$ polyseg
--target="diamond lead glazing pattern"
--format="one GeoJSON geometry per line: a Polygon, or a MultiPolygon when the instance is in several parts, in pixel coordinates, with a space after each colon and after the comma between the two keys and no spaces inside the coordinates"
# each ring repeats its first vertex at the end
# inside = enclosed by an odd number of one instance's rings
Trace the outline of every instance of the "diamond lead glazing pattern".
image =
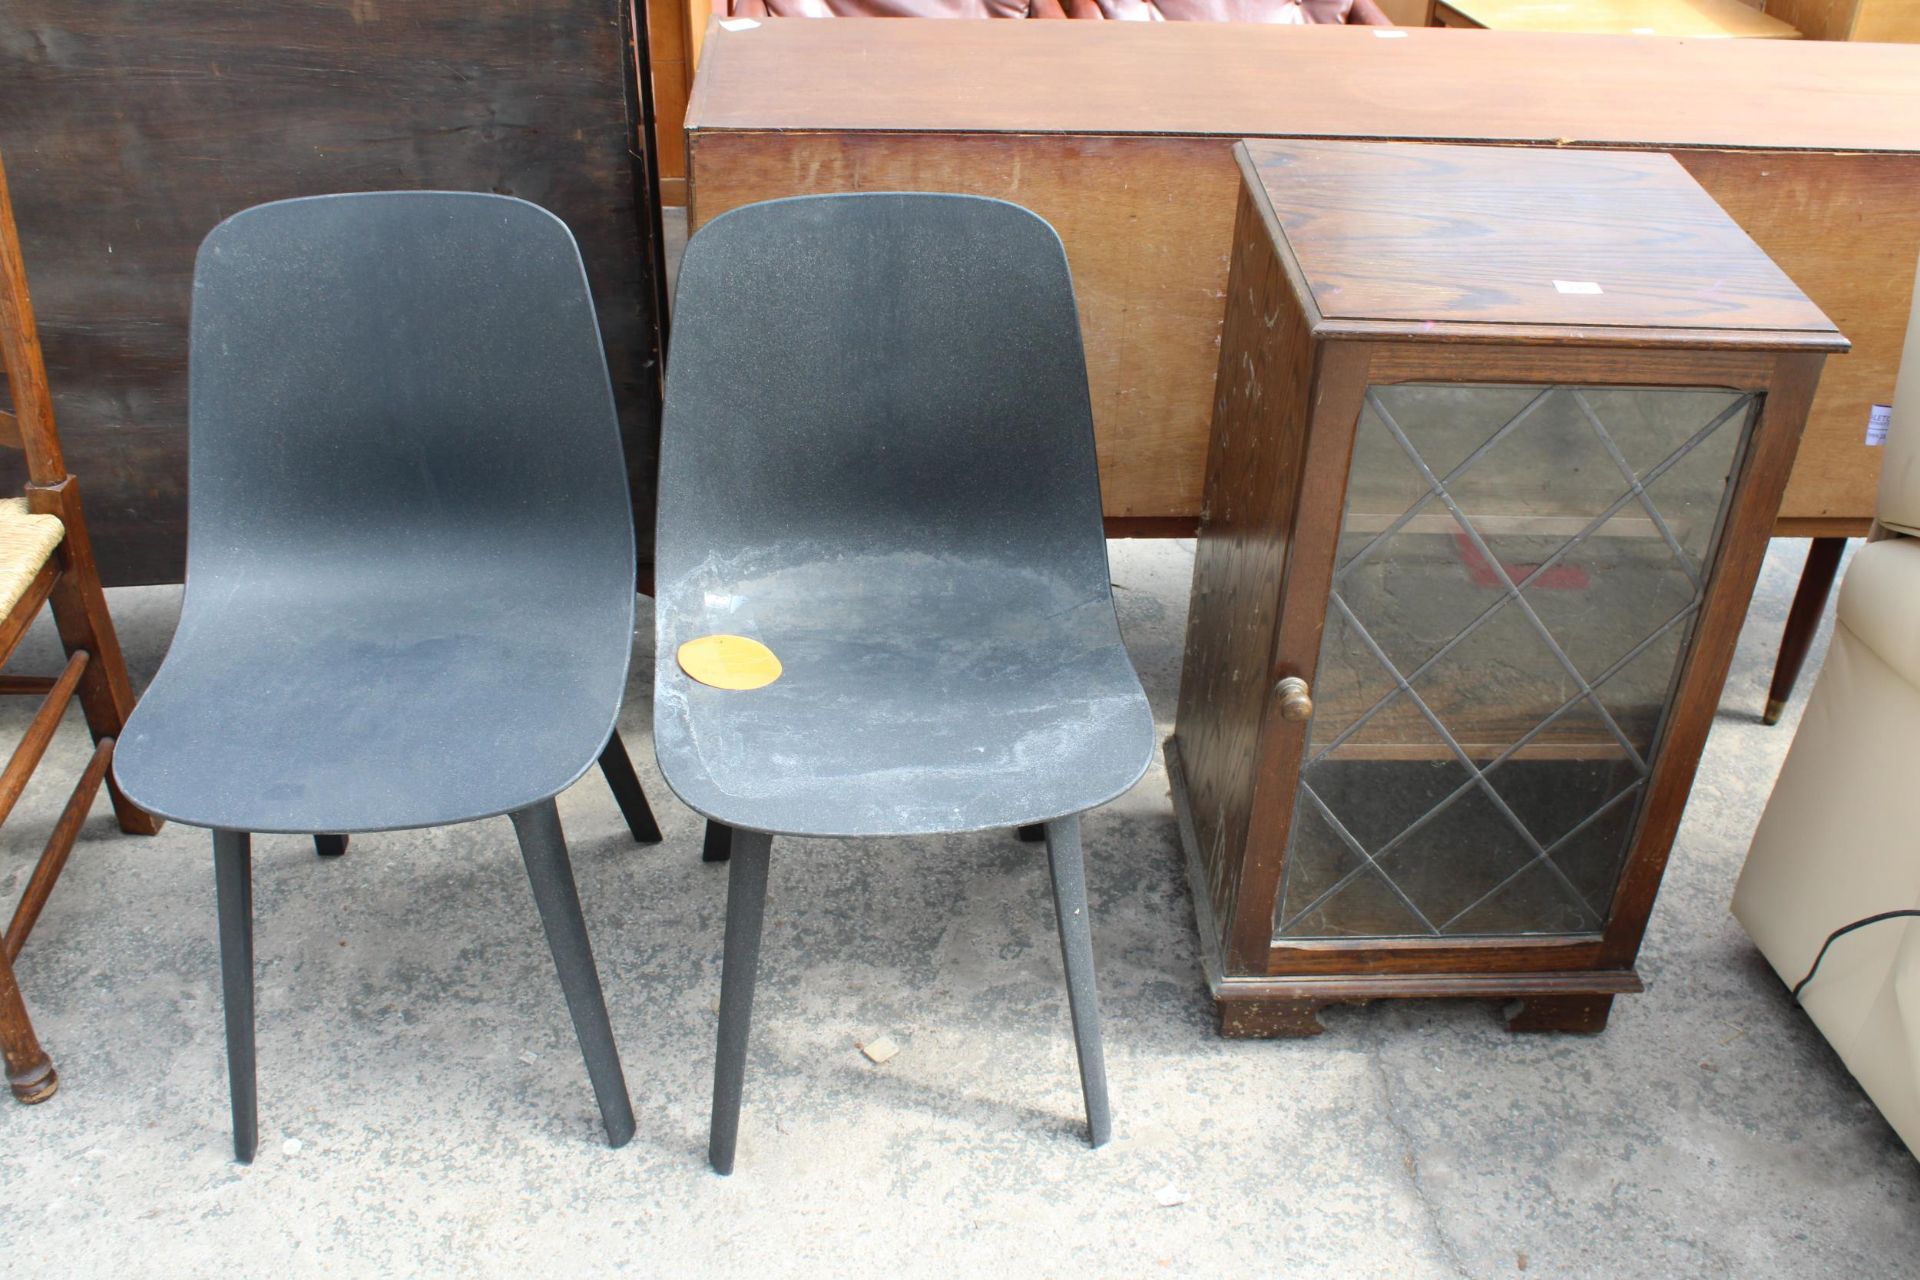
{"type": "Polygon", "coordinates": [[[1370,388],[1357,433],[1337,565],[1314,687],[1315,701],[1275,930],[1278,937],[1581,934],[1603,927],[1653,761],[1664,711],[1700,605],[1733,471],[1759,397],[1714,389],[1408,384],[1370,388]]]}

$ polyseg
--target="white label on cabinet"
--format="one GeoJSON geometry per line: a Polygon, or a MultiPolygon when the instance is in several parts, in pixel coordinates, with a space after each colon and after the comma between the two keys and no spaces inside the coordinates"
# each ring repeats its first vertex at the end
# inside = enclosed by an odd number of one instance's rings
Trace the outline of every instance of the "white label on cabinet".
{"type": "Polygon", "coordinates": [[[1869,446],[1877,446],[1884,445],[1891,423],[1892,409],[1891,405],[1882,405],[1876,404],[1871,407],[1865,442],[1869,446]]]}
{"type": "Polygon", "coordinates": [[[1601,287],[1597,282],[1587,281],[1572,281],[1554,280],[1553,285],[1560,294],[1597,295],[1604,293],[1601,287]]]}
{"type": "Polygon", "coordinates": [[[730,32],[736,32],[750,30],[756,28],[760,25],[758,21],[747,18],[740,19],[721,19],[718,24],[721,28],[730,32]]]}

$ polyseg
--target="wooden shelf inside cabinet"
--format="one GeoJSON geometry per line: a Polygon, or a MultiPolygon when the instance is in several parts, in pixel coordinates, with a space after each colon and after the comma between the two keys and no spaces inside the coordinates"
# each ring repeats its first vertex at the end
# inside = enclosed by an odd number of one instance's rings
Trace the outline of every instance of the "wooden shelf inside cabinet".
{"type": "Polygon", "coordinates": [[[1304,141],[1241,143],[1242,176],[1185,665],[1169,760],[1215,998],[1229,1034],[1303,1034],[1317,1029],[1312,1010],[1331,1001],[1454,994],[1522,999],[1513,1028],[1599,1030],[1615,994],[1638,989],[1633,964],[1825,355],[1847,349],[1835,327],[1669,157],[1644,154],[1304,141]]]}

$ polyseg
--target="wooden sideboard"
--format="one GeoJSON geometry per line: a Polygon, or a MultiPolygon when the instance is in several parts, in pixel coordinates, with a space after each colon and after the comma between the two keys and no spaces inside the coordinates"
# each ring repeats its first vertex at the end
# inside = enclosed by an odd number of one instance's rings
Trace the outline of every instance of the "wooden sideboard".
{"type": "Polygon", "coordinates": [[[1190,531],[1199,515],[1239,176],[1230,149],[1240,137],[1364,138],[1668,151],[1852,340],[1853,352],[1828,362],[1775,532],[1804,536],[1864,533],[1873,510],[1880,451],[1864,444],[1871,406],[1891,402],[1920,233],[1920,47],[1765,40],[1700,41],[1482,31],[1182,24],[791,22],[709,33],[688,119],[691,227],[749,201],[813,192],[902,189],[967,192],[1011,199],[1047,217],[1065,241],[1080,300],[1108,515],[1116,531],[1190,531]]]}

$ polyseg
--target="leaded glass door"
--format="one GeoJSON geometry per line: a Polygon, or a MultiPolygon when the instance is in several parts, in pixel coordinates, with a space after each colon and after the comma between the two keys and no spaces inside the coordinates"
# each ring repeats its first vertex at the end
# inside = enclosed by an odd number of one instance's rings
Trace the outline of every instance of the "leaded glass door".
{"type": "Polygon", "coordinates": [[[1598,934],[1604,927],[1655,760],[1676,676],[1699,613],[1728,496],[1761,397],[1720,389],[1426,383],[1370,386],[1358,422],[1304,754],[1274,920],[1275,943],[1334,937],[1476,937],[1598,934]]]}

